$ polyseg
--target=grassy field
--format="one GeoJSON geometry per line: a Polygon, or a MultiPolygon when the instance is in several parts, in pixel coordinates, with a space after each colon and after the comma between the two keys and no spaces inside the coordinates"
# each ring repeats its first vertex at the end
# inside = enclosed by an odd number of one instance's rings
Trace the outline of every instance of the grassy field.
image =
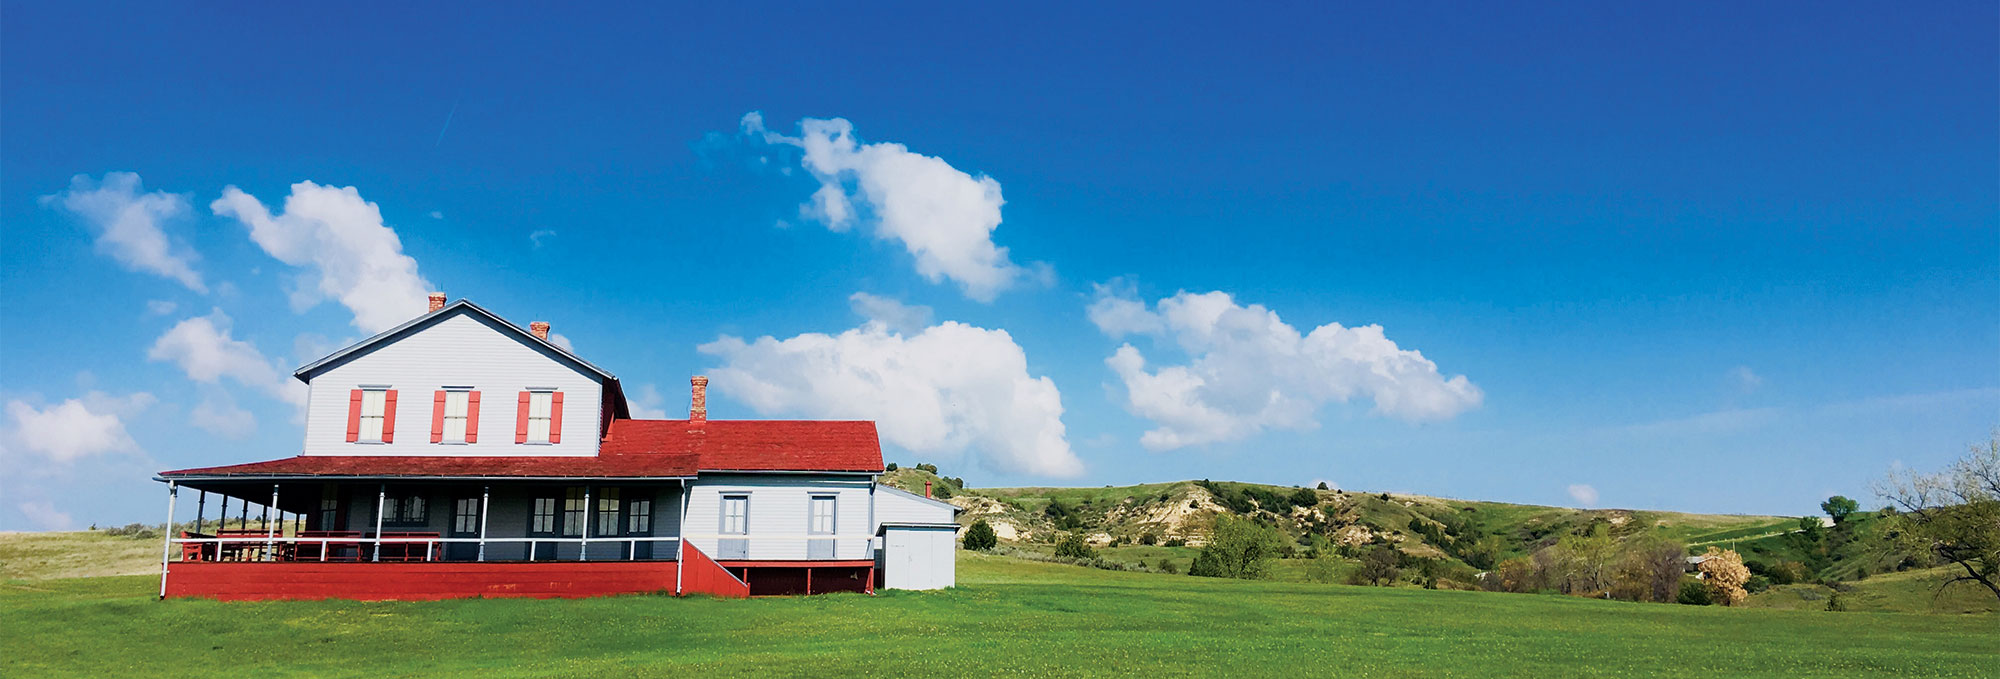
{"type": "Polygon", "coordinates": [[[946,592],[738,600],[636,596],[567,601],[473,600],[419,603],[154,601],[152,576],[11,580],[0,586],[0,676],[214,676],[637,677],[695,672],[710,676],[975,675],[1036,676],[1137,675],[1141,676],[1338,674],[1350,676],[1872,676],[1991,677],[2000,649],[2000,619],[1994,616],[1764,610],[1620,603],[1564,597],[1237,581],[1117,572],[964,553],[957,588],[946,592]]]}

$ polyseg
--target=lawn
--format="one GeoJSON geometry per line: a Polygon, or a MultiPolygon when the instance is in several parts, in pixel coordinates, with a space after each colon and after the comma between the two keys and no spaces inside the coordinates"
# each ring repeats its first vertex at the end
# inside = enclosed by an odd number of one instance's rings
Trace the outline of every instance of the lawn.
{"type": "Polygon", "coordinates": [[[1990,677],[2000,652],[2000,616],[1739,609],[1624,603],[1562,597],[1238,581],[1110,571],[969,554],[960,559],[960,587],[946,592],[732,600],[635,596],[566,601],[472,600],[420,603],[154,601],[155,578],[140,576],[10,581],[0,588],[0,676],[222,676],[627,677],[689,674],[713,676],[975,675],[1044,676],[1122,675],[1571,676],[1885,676],[1990,677]]]}

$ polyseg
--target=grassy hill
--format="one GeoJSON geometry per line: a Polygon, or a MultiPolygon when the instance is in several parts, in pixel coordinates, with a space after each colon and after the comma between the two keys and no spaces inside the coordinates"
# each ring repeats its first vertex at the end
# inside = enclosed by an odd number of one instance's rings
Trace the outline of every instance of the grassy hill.
{"type": "Polygon", "coordinates": [[[321,602],[223,603],[205,600],[153,600],[157,580],[148,576],[9,581],[0,585],[0,676],[477,676],[483,679],[552,676],[631,677],[691,673],[726,676],[965,675],[1076,676],[1287,675],[1333,671],[1354,676],[1869,676],[1984,677],[2000,649],[1992,617],[1744,609],[1638,604],[1577,598],[1233,580],[1116,572],[961,552],[959,587],[949,591],[738,600],[631,596],[569,601],[321,602]]]}

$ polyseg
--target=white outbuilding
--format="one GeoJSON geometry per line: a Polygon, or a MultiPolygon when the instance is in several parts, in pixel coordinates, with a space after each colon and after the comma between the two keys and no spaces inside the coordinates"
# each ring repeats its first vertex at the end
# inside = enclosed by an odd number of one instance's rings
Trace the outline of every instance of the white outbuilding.
{"type": "Polygon", "coordinates": [[[948,503],[915,494],[890,486],[877,484],[875,496],[877,535],[881,548],[875,554],[883,588],[921,590],[951,587],[955,584],[956,533],[958,528],[954,518],[961,509],[948,503]]]}

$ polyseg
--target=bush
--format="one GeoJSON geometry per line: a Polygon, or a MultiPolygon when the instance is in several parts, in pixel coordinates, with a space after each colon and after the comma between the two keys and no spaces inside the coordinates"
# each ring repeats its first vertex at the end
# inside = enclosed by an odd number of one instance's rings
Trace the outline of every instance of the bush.
{"type": "Polygon", "coordinates": [[[1766,577],[1761,575],[1753,575],[1745,584],[1745,590],[1752,594],[1760,593],[1769,590],[1772,585],[1771,581],[1766,577]]]}
{"type": "Polygon", "coordinates": [[[1329,487],[1327,483],[1322,481],[1317,484],[1316,489],[1322,491],[1329,490],[1329,487]]]}
{"type": "MultiPolygon", "coordinates": [[[[1278,557],[1289,545],[1283,534],[1275,528],[1252,521],[1226,516],[1218,516],[1213,536],[1196,561],[1205,576],[1256,579],[1267,576],[1270,561],[1278,557]]],[[[1195,574],[1195,568],[1190,568],[1190,574],[1195,574]]]]}
{"type": "Polygon", "coordinates": [[[1333,583],[1336,579],[1338,574],[1340,559],[1330,552],[1322,552],[1307,562],[1305,569],[1306,579],[1312,582],[1321,583],[1333,583]]]}
{"type": "Polygon", "coordinates": [[[1094,558],[1094,552],[1080,533],[1066,533],[1057,544],[1055,550],[1055,555],[1059,557],[1086,560],[1094,558]]]}
{"type": "Polygon", "coordinates": [[[1156,534],[1151,532],[1147,532],[1138,537],[1138,544],[1146,546],[1152,546],[1157,544],[1159,540],[1156,534]]]}
{"type": "Polygon", "coordinates": [[[1707,584],[1698,579],[1689,577],[1682,580],[1677,600],[1679,604],[1703,606],[1711,604],[1710,589],[1707,584]]]}
{"type": "Polygon", "coordinates": [[[1187,542],[1184,538],[1177,537],[1171,538],[1165,541],[1164,546],[1171,547],[1186,547],[1187,542]]]}
{"type": "Polygon", "coordinates": [[[898,470],[898,464],[893,462],[885,464],[885,471],[889,471],[892,472],[898,470]]]}
{"type": "Polygon", "coordinates": [[[915,469],[928,472],[935,474],[939,471],[935,464],[922,463],[915,465],[915,469]]]}
{"type": "Polygon", "coordinates": [[[981,551],[990,550],[997,546],[997,536],[987,521],[983,519],[977,521],[968,529],[963,541],[964,548],[968,550],[981,551]]]}
{"type": "Polygon", "coordinates": [[[1317,493],[1312,489],[1301,488],[1292,493],[1289,499],[1291,504],[1295,506],[1306,507],[1312,507],[1317,505],[1319,501],[1317,493]]]}
{"type": "Polygon", "coordinates": [[[1162,558],[1156,563],[1155,570],[1160,572],[1170,574],[1174,574],[1178,573],[1178,569],[1170,559],[1162,558]]]}
{"type": "Polygon", "coordinates": [[[1381,585],[1393,584],[1401,573],[1399,565],[1402,561],[1402,554],[1392,546],[1382,545],[1374,548],[1363,557],[1360,568],[1354,572],[1351,578],[1352,584],[1381,585]]]}

